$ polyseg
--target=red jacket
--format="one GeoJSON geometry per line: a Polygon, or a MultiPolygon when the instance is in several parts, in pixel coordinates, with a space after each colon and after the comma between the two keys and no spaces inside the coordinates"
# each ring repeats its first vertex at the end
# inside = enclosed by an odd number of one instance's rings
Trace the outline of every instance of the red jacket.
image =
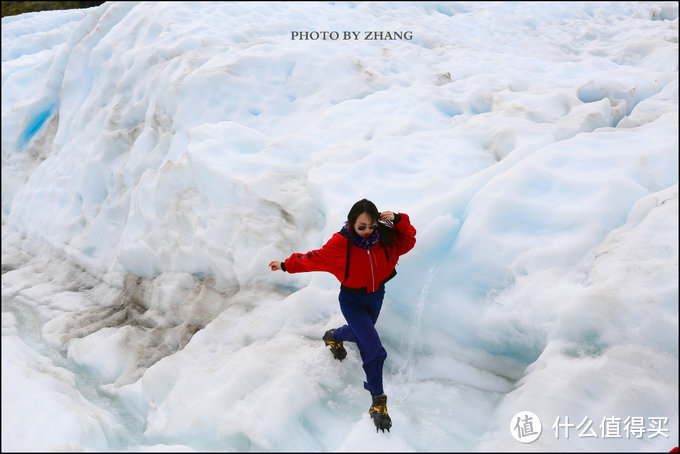
{"type": "Polygon", "coordinates": [[[352,244],[350,249],[349,270],[347,281],[345,277],[348,239],[340,233],[335,233],[321,249],[314,250],[305,254],[295,253],[284,261],[285,270],[290,273],[317,271],[324,271],[333,274],[343,285],[352,289],[366,288],[367,292],[371,293],[377,290],[382,283],[392,277],[399,257],[414,248],[416,231],[410,222],[408,215],[399,212],[400,219],[394,225],[395,232],[393,245],[387,248],[387,255],[380,241],[368,249],[364,249],[352,244]]]}

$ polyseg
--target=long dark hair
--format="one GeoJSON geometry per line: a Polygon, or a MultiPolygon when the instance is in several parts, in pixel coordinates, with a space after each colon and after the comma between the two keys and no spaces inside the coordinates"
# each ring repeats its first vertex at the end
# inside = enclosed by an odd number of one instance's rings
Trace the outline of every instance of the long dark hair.
{"type": "Polygon", "coordinates": [[[371,218],[372,222],[377,223],[380,234],[380,241],[384,246],[391,247],[393,243],[394,231],[391,227],[378,221],[379,219],[379,211],[374,203],[364,198],[353,205],[347,216],[348,224],[347,228],[348,232],[353,238],[357,235],[354,228],[357,218],[363,213],[367,213],[371,218]]]}
{"type": "Polygon", "coordinates": [[[380,234],[380,241],[387,257],[389,258],[388,248],[392,247],[394,231],[391,227],[378,221],[380,216],[377,208],[374,203],[366,199],[362,199],[354,204],[347,215],[347,231],[348,235],[347,250],[347,255],[344,282],[348,279],[350,252],[353,241],[357,236],[354,226],[359,216],[363,213],[367,213],[371,218],[372,222],[377,223],[380,234]]]}

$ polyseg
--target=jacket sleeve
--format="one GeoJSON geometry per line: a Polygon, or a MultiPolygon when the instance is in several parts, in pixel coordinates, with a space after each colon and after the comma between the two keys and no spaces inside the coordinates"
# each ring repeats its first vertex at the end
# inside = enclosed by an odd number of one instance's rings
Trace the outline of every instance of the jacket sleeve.
{"type": "Polygon", "coordinates": [[[341,267],[344,272],[344,266],[346,259],[347,240],[338,233],[335,233],[331,238],[322,248],[305,253],[294,253],[284,261],[285,270],[290,273],[295,273],[317,271],[323,271],[336,274],[341,267]]]}
{"type": "Polygon", "coordinates": [[[410,219],[408,215],[404,213],[398,213],[396,222],[394,223],[394,227],[397,234],[395,237],[395,249],[398,256],[404,255],[414,247],[416,242],[416,230],[410,222],[410,219]]]}

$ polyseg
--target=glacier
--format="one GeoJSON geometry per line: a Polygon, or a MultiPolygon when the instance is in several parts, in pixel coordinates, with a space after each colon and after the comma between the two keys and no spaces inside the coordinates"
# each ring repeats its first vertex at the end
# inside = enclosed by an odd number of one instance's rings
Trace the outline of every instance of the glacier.
{"type": "Polygon", "coordinates": [[[96,8],[32,13],[2,18],[2,451],[668,451],[678,444],[678,4],[671,2],[108,2],[96,8]],[[325,330],[344,324],[337,302],[338,283],[331,275],[270,273],[267,263],[318,248],[340,228],[352,203],[366,196],[382,210],[407,212],[418,232],[416,248],[399,260],[398,276],[389,283],[378,328],[388,353],[384,381],[394,427],[390,434],[374,433],[359,352],[351,346],[346,361],[335,362],[320,340],[325,330]],[[542,434],[530,444],[514,438],[514,417],[526,410],[540,417],[542,434]],[[370,32],[384,32],[382,40],[366,39],[370,32]]]}

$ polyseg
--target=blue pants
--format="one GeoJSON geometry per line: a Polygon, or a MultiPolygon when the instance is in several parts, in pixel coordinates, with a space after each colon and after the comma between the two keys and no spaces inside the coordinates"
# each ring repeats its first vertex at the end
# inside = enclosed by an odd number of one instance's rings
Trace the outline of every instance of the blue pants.
{"type": "Polygon", "coordinates": [[[363,366],[366,376],[364,387],[374,396],[384,393],[382,376],[383,364],[387,355],[374,326],[378,318],[382,305],[385,289],[383,284],[375,293],[358,295],[348,293],[341,290],[339,296],[340,308],[348,324],[336,329],[333,334],[336,341],[351,342],[356,342],[363,362],[363,366]]]}

